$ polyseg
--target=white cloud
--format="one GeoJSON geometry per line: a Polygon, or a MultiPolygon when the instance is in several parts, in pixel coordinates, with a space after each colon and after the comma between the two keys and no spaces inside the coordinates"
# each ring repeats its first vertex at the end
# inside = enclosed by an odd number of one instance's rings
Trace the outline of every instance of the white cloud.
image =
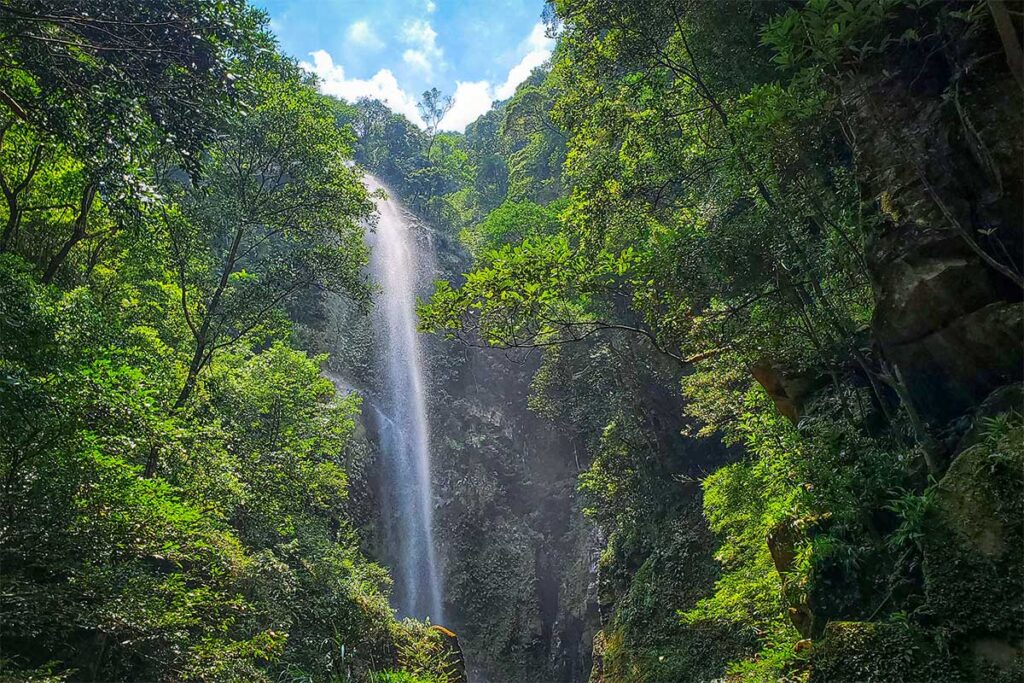
{"type": "Polygon", "coordinates": [[[429,13],[433,13],[436,9],[437,5],[433,0],[427,0],[425,6],[426,11],[429,13]]]}
{"type": "Polygon", "coordinates": [[[519,51],[524,54],[519,62],[511,68],[504,82],[494,88],[488,81],[466,82],[458,82],[453,98],[453,107],[441,122],[440,127],[445,130],[461,131],[470,123],[490,109],[494,100],[506,99],[514,94],[516,88],[529,76],[533,69],[543,64],[549,57],[554,46],[554,40],[546,37],[543,23],[538,23],[533,28],[529,36],[520,44],[519,51]]]}
{"type": "Polygon", "coordinates": [[[491,86],[488,81],[466,82],[458,81],[454,95],[452,107],[441,122],[440,127],[445,130],[460,131],[464,130],[467,125],[489,110],[494,99],[491,86]]]}
{"type": "Polygon", "coordinates": [[[429,21],[421,19],[413,19],[405,22],[402,27],[401,36],[402,40],[408,44],[418,46],[423,50],[427,52],[441,52],[436,44],[437,33],[432,27],[429,21]]]}
{"type": "MultiPolygon", "coordinates": [[[[555,42],[545,36],[543,23],[537,23],[527,38],[519,44],[520,61],[510,69],[502,84],[493,85],[488,81],[457,81],[453,99],[453,105],[440,124],[442,130],[460,131],[491,108],[493,101],[510,97],[535,68],[543,64],[549,58],[555,42]]],[[[403,114],[416,125],[425,127],[416,106],[418,98],[400,87],[394,74],[389,69],[381,69],[369,79],[346,78],[343,66],[334,63],[330,54],[322,49],[312,53],[313,64],[302,62],[302,67],[314,73],[320,78],[320,88],[323,92],[353,102],[362,97],[378,99],[386,103],[393,111],[403,114]]],[[[409,48],[402,54],[405,63],[429,76],[436,66],[443,64],[443,51],[437,44],[437,34],[428,21],[417,19],[404,23],[399,37],[409,48]]],[[[357,21],[348,28],[349,33],[362,31],[357,24],[365,24],[367,36],[376,36],[366,22],[357,21]]]]}
{"type": "Polygon", "coordinates": [[[516,87],[528,78],[530,74],[536,67],[540,66],[549,58],[554,46],[555,41],[545,35],[545,28],[543,23],[537,23],[533,28],[530,35],[520,46],[521,50],[527,51],[519,63],[512,67],[504,83],[496,88],[495,92],[497,99],[506,99],[514,94],[516,87]]]}
{"type": "Polygon", "coordinates": [[[402,89],[391,71],[387,69],[382,69],[369,79],[354,79],[346,78],[343,67],[334,63],[330,54],[322,49],[312,53],[313,64],[301,63],[303,68],[316,74],[320,80],[320,91],[353,102],[363,97],[381,100],[394,111],[404,115],[415,124],[422,127],[423,122],[416,107],[417,99],[402,89]]]}
{"type": "Polygon", "coordinates": [[[346,32],[346,36],[349,41],[357,45],[373,50],[379,50],[386,46],[384,42],[375,32],[367,20],[358,20],[350,25],[346,32]]]}
{"type": "Polygon", "coordinates": [[[432,75],[433,71],[433,64],[424,52],[417,50],[408,49],[403,52],[403,61],[408,65],[428,76],[432,75]]]}
{"type": "Polygon", "coordinates": [[[405,22],[400,33],[400,40],[411,47],[403,52],[403,61],[410,66],[420,71],[426,76],[432,76],[435,65],[443,64],[443,51],[437,44],[437,33],[428,21],[421,19],[414,19],[405,22]]]}

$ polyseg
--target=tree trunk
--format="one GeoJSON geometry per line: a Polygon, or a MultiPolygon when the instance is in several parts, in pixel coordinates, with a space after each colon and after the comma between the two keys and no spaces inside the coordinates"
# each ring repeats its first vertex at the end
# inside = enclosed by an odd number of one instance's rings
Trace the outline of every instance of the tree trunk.
{"type": "Polygon", "coordinates": [[[202,368],[204,355],[206,350],[206,339],[197,339],[195,352],[191,361],[185,383],[174,405],[176,411],[185,405],[195,388],[199,372],[202,368]]]}
{"type": "Polygon", "coordinates": [[[988,0],[987,5],[992,16],[1003,46],[1008,67],[1021,88],[1024,88],[1024,57],[1018,31],[1014,25],[1012,17],[1006,7],[1004,0],[988,0]]]}
{"type": "Polygon", "coordinates": [[[210,342],[209,336],[212,319],[219,307],[219,303],[226,288],[237,258],[238,252],[244,233],[244,227],[238,227],[225,261],[217,288],[214,293],[206,310],[203,321],[196,335],[196,347],[189,368],[185,383],[174,405],[175,410],[182,408],[190,397],[196,386],[198,375],[206,361],[207,346],[210,342]]]}
{"type": "Polygon", "coordinates": [[[104,238],[97,243],[94,249],[91,250],[88,261],[85,273],[86,278],[90,277],[98,263],[101,253],[109,238],[104,238]]]}
{"type": "Polygon", "coordinates": [[[939,460],[941,453],[941,447],[935,439],[918,411],[908,386],[897,364],[892,364],[892,372],[887,381],[897,394],[906,410],[919,445],[921,446],[922,456],[929,474],[936,477],[940,477],[941,469],[939,460]]]}
{"type": "Polygon", "coordinates": [[[88,217],[97,191],[96,183],[88,183],[84,190],[79,213],[71,236],[64,243],[58,252],[51,258],[42,278],[43,284],[50,284],[69,254],[73,247],[87,236],[88,217]]]}
{"type": "Polygon", "coordinates": [[[20,223],[22,212],[18,205],[17,198],[10,198],[8,202],[8,208],[9,216],[2,235],[0,238],[0,253],[6,253],[20,223]]]}
{"type": "MultiPolygon", "coordinates": [[[[34,148],[31,155],[28,168],[24,177],[21,182],[11,186],[0,172],[0,188],[8,205],[8,219],[0,239],[0,253],[6,252],[17,231],[24,213],[24,209],[20,204],[20,195],[27,190],[42,161],[43,155],[43,148],[41,144],[37,144],[34,148]]],[[[0,147],[8,128],[4,127],[0,132],[0,147]]]]}
{"type": "Polygon", "coordinates": [[[150,448],[144,472],[143,477],[147,479],[153,478],[157,472],[159,461],[158,459],[159,451],[155,443],[150,448]]]}

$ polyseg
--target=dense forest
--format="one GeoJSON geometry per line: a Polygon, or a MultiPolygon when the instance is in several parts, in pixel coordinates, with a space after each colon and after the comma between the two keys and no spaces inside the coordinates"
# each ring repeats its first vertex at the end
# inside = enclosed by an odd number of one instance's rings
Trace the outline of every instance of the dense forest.
{"type": "Polygon", "coordinates": [[[543,17],[556,45],[550,60],[461,134],[440,130],[451,101],[436,89],[423,93],[421,128],[375,99],[346,102],[318,93],[316,79],[279,50],[265,14],[241,0],[0,0],[0,506],[0,681],[360,681],[406,683],[562,682],[1011,683],[1024,675],[1024,6],[1008,0],[548,0],[543,17]],[[434,520],[448,629],[396,612],[381,519],[388,516],[376,402],[382,369],[372,347],[380,290],[367,274],[381,193],[367,190],[362,173],[373,173],[402,204],[430,268],[417,312],[424,347],[434,520]]]}

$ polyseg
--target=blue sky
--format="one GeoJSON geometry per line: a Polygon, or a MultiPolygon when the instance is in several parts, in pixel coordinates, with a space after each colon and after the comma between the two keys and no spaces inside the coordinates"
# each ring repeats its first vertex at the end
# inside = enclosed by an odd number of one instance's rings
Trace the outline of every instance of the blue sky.
{"type": "Polygon", "coordinates": [[[540,17],[544,0],[289,0],[253,0],[270,14],[272,28],[285,52],[301,60],[308,69],[320,75],[322,91],[350,100],[369,95],[386,101],[392,109],[422,125],[415,104],[424,90],[434,86],[454,96],[454,105],[440,127],[459,131],[489,109],[492,100],[508,98],[533,69],[548,58],[554,42],[545,37],[540,17]]]}

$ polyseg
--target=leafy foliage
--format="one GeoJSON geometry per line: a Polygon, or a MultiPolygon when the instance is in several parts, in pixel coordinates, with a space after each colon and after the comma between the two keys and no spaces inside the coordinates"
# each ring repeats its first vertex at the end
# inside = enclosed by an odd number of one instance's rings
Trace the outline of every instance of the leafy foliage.
{"type": "MultiPolygon", "coordinates": [[[[704,520],[717,535],[721,574],[698,600],[678,602],[685,634],[708,628],[754,629],[761,652],[735,651],[736,660],[705,677],[731,673],[742,680],[806,680],[815,665],[808,649],[830,619],[877,620],[926,608],[923,567],[933,488],[959,426],[949,426],[942,446],[898,366],[877,338],[877,301],[894,295],[879,268],[910,254],[909,231],[940,220],[1007,283],[1019,283],[1019,258],[981,246],[982,226],[965,231],[935,188],[956,174],[945,168],[907,173],[904,147],[874,145],[875,167],[864,163],[869,112],[894,87],[905,88],[907,119],[884,129],[896,142],[922,134],[924,112],[950,111],[962,122],[1019,101],[1019,92],[983,102],[967,115],[958,94],[972,68],[983,61],[1001,10],[981,3],[889,2],[707,3],[553,0],[547,18],[560,37],[549,70],[533,74],[509,101],[477,122],[466,138],[477,149],[480,195],[489,199],[482,219],[468,219],[461,234],[475,261],[464,277],[440,281],[420,310],[421,327],[465,342],[543,356],[530,405],[578,439],[587,464],[579,488],[586,510],[605,532],[603,674],[610,680],[688,679],[688,669],[660,666],[671,650],[652,659],[643,635],[666,626],[644,622],[636,602],[659,592],[650,568],[665,560],[661,537],[696,478],[702,481],[704,520]],[[679,432],[732,445],[729,456],[707,457],[717,446],[676,440],[679,432]]],[[[990,151],[1006,142],[954,124],[949,135],[972,140],[969,154],[988,163],[990,188],[1018,174],[1019,162],[995,168],[990,151]]],[[[994,92],[1007,74],[984,76],[994,92]]]]}
{"type": "MultiPolygon", "coordinates": [[[[326,359],[298,349],[287,305],[318,290],[346,295],[365,311],[363,224],[373,206],[349,160],[354,141],[344,108],[319,94],[299,68],[275,52],[261,13],[240,2],[90,3],[21,2],[0,9],[7,67],[0,81],[0,220],[0,501],[5,521],[0,541],[3,617],[1,675],[5,680],[367,681],[375,671],[404,668],[398,650],[418,651],[422,626],[397,622],[388,603],[390,577],[362,554],[349,513],[349,470],[365,467],[355,431],[361,403],[356,395],[339,396],[320,370],[326,359]]],[[[437,661],[411,661],[417,674],[434,681],[437,661]]]]}

